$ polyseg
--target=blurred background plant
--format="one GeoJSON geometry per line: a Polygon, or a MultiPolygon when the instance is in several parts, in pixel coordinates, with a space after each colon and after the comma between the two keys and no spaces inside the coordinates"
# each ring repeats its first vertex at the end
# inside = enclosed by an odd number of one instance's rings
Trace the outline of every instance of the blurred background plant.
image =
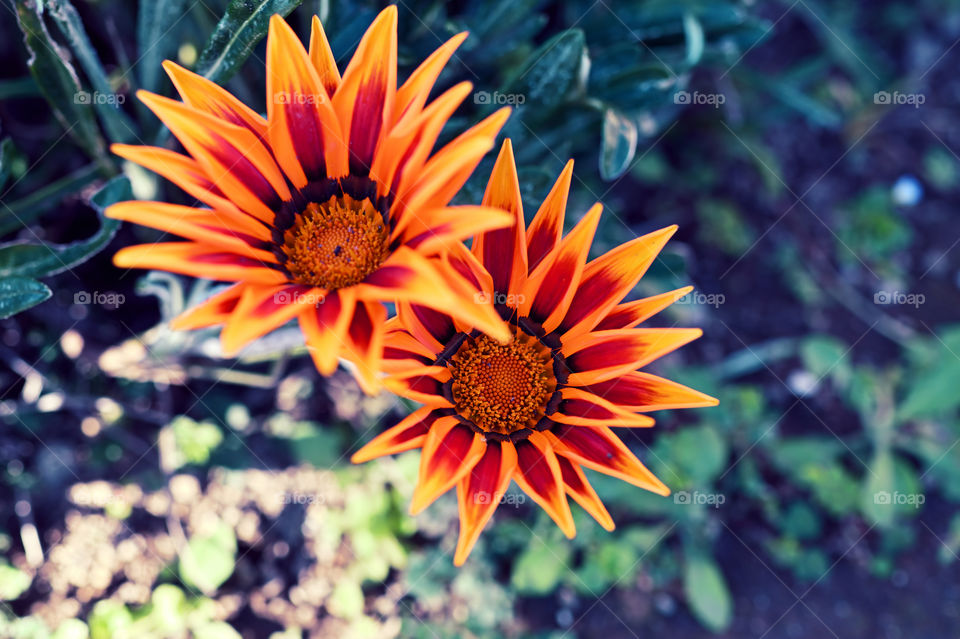
{"type": "MultiPolygon", "coordinates": [[[[678,637],[951,637],[960,616],[960,587],[954,577],[960,544],[960,341],[956,210],[959,133],[954,124],[960,2],[800,0],[796,2],[519,0],[399,3],[401,75],[456,31],[472,32],[440,82],[472,81],[476,88],[447,135],[504,103],[516,107],[505,133],[514,140],[528,212],[533,211],[568,157],[577,159],[571,223],[597,199],[607,207],[593,254],[640,233],[678,222],[682,230],[634,293],[646,296],[693,283],[698,289],[657,319],[661,324],[703,326],[705,337],[665,361],[660,370],[722,399],[718,409],[661,413],[652,432],[623,432],[629,443],[676,492],[666,500],[594,474],[590,477],[619,525],[610,535],[577,510],[578,537],[570,542],[521,493],[510,493],[464,570],[452,568],[457,511],[451,494],[414,520],[405,514],[418,464],[415,453],[357,468],[346,462],[352,450],[410,410],[391,396],[363,398],[346,372],[320,380],[292,335],[281,329],[229,361],[221,357],[215,332],[170,332],[165,321],[218,286],[167,275],[124,272],[109,264],[114,248],[160,236],[99,218],[103,206],[131,196],[194,203],[161,180],[109,156],[109,142],[174,143],[132,95],[138,87],[173,95],[159,63],[168,57],[221,83],[262,113],[266,19],[279,11],[306,35],[311,14],[320,13],[337,58],[345,61],[380,5],[371,1],[2,0],[0,56],[0,336],[0,637],[68,639],[122,637],[632,637],[663,632],[678,637]]],[[[476,203],[493,159],[480,167],[460,199],[476,203]]]]}

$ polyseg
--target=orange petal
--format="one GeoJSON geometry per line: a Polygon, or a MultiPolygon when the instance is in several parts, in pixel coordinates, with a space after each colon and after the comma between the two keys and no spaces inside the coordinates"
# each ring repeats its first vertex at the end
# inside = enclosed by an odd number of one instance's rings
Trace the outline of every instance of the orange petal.
{"type": "Polygon", "coordinates": [[[585,509],[604,528],[609,531],[613,531],[615,527],[614,523],[606,508],[589,482],[579,465],[558,454],[557,458],[566,493],[585,509]]]}
{"type": "Polygon", "coordinates": [[[343,357],[355,365],[354,375],[363,391],[369,395],[376,395],[381,389],[380,375],[383,352],[385,326],[387,311],[385,306],[378,301],[358,301],[353,318],[347,330],[347,348],[341,352],[343,357]]]}
{"type": "Polygon", "coordinates": [[[477,234],[492,230],[511,226],[514,221],[511,215],[500,209],[483,206],[453,206],[440,209],[419,211],[417,223],[407,226],[402,241],[409,246],[415,248],[423,254],[428,255],[446,250],[451,246],[477,234]]]}
{"type": "Polygon", "coordinates": [[[560,241],[562,233],[569,190],[572,178],[574,160],[569,160],[537,212],[532,222],[526,231],[527,249],[530,270],[532,271],[540,262],[560,241]]]}
{"type": "Polygon", "coordinates": [[[520,308],[539,321],[547,332],[552,332],[560,323],[566,314],[570,302],[577,290],[603,207],[599,204],[595,204],[576,226],[533,272],[523,289],[523,302],[520,308]]]}
{"type": "Polygon", "coordinates": [[[185,103],[197,109],[236,125],[247,128],[265,143],[267,130],[267,121],[223,88],[211,81],[178,65],[170,60],[164,60],[162,65],[185,103]]]}
{"type": "Polygon", "coordinates": [[[634,485],[664,496],[669,495],[670,490],[646,468],[616,435],[609,428],[603,427],[588,428],[557,424],[547,434],[557,453],[576,463],[623,480],[634,485]]]}
{"type": "Polygon", "coordinates": [[[626,409],[633,411],[651,411],[671,409],[714,406],[719,403],[716,399],[698,391],[672,381],[640,371],[635,371],[608,380],[591,384],[582,388],[626,409]]]}
{"type": "Polygon", "coordinates": [[[431,406],[441,408],[449,408],[453,406],[444,394],[443,384],[451,379],[449,369],[444,366],[423,366],[387,376],[384,381],[384,386],[392,392],[403,397],[431,406]]]}
{"type": "Polygon", "coordinates": [[[446,91],[430,104],[428,108],[394,127],[384,139],[376,154],[372,172],[381,183],[381,193],[401,193],[420,176],[420,170],[431,152],[442,129],[452,115],[473,88],[469,81],[457,85],[446,91]]]}
{"type": "Polygon", "coordinates": [[[514,223],[509,227],[484,233],[473,239],[472,251],[485,266],[492,278],[495,291],[503,293],[518,293],[528,272],[523,211],[518,179],[511,141],[507,138],[503,144],[493,169],[482,201],[482,205],[503,209],[513,217],[514,223]]]}
{"type": "Polygon", "coordinates": [[[355,293],[350,287],[329,292],[322,303],[313,308],[303,308],[299,318],[300,327],[305,336],[307,348],[319,372],[323,375],[330,375],[336,370],[340,354],[347,344],[347,329],[354,315],[355,303],[355,293]]]}
{"type": "Polygon", "coordinates": [[[457,332],[451,317],[445,313],[439,312],[429,307],[401,302],[397,304],[397,315],[408,336],[422,346],[427,352],[431,352],[435,355],[442,351],[446,342],[457,332]]]}
{"type": "Polygon", "coordinates": [[[226,321],[235,308],[247,285],[240,283],[231,286],[215,294],[205,301],[175,317],[170,323],[171,329],[182,331],[221,325],[226,321]]]}
{"type": "Polygon", "coordinates": [[[441,260],[429,260],[408,247],[399,247],[381,267],[356,286],[360,299],[375,299],[414,303],[430,307],[448,314],[458,320],[471,323],[474,327],[498,339],[505,341],[510,337],[507,327],[493,310],[488,300],[477,297],[478,292],[461,277],[447,270],[442,274],[437,268],[444,266],[441,260]]]}
{"type": "Polygon", "coordinates": [[[225,281],[239,281],[262,284],[278,284],[287,280],[287,276],[275,269],[266,266],[263,262],[212,247],[192,242],[172,242],[125,247],[114,255],[114,265],[123,268],[136,268],[161,270],[209,279],[225,281]]]}
{"type": "Polygon", "coordinates": [[[326,290],[295,284],[284,283],[280,285],[255,287],[248,286],[220,335],[223,351],[229,356],[235,355],[243,346],[290,321],[301,314],[305,307],[315,306],[323,301],[326,290]]]}
{"type": "Polygon", "coordinates": [[[703,332],[699,329],[673,328],[657,328],[645,329],[636,328],[594,332],[564,343],[562,350],[567,359],[567,364],[573,372],[568,381],[569,385],[580,386],[607,380],[640,368],[660,357],[701,336],[703,332]]]}
{"type": "MultiPolygon", "coordinates": [[[[438,351],[425,345],[406,330],[395,325],[391,326],[390,320],[388,321],[385,333],[383,370],[388,373],[399,373],[410,369],[429,365],[436,359],[438,351]]],[[[398,304],[398,313],[410,312],[410,305],[398,304]]],[[[398,319],[395,316],[392,320],[398,319]]]]}
{"type": "Polygon", "coordinates": [[[517,465],[517,453],[512,443],[502,443],[490,441],[482,458],[457,485],[460,526],[460,532],[453,564],[460,566],[464,563],[480,535],[485,525],[492,516],[508,487],[517,465]]]}
{"type": "Polygon", "coordinates": [[[483,456],[486,448],[483,438],[468,427],[459,423],[455,417],[441,417],[435,421],[425,439],[421,454],[419,476],[410,505],[410,513],[415,516],[453,486],[472,469],[483,456]]]}
{"type": "Polygon", "coordinates": [[[493,146],[496,137],[509,115],[510,109],[505,107],[492,114],[479,123],[458,136],[432,156],[415,176],[417,179],[408,187],[401,186],[394,209],[408,208],[415,211],[422,207],[435,207],[446,206],[459,191],[484,156],[493,146]]]}
{"type": "Polygon", "coordinates": [[[115,144],[110,147],[113,153],[160,175],[170,181],[201,202],[215,209],[225,216],[231,218],[231,224],[241,230],[255,236],[265,233],[270,236],[265,224],[236,207],[207,176],[204,170],[194,159],[169,150],[158,147],[115,144]]]}
{"type": "Polygon", "coordinates": [[[342,175],[345,170],[344,147],[339,123],[330,100],[318,74],[296,34],[278,14],[270,19],[267,49],[267,108],[270,144],[285,173],[297,188],[303,188],[309,181],[342,175]]]}
{"type": "Polygon", "coordinates": [[[399,423],[380,434],[361,448],[351,456],[351,462],[357,464],[381,457],[421,447],[431,427],[438,418],[437,414],[431,407],[422,407],[406,417],[399,423]]]}
{"type": "Polygon", "coordinates": [[[328,96],[333,96],[342,80],[334,57],[320,20],[315,14],[312,19],[311,32],[309,47],[309,57],[325,89],[328,96]]]}
{"type": "Polygon", "coordinates": [[[365,33],[344,73],[342,82],[332,100],[345,138],[349,142],[349,172],[354,175],[368,175],[378,143],[391,119],[396,90],[397,54],[397,10],[395,5],[390,5],[381,12],[365,33]]]}
{"type": "Polygon", "coordinates": [[[688,286],[673,291],[621,304],[612,309],[597,325],[596,331],[623,328],[632,328],[666,308],[679,299],[683,297],[693,290],[693,286],[688,286]]]}
{"type": "Polygon", "coordinates": [[[421,64],[415,69],[404,83],[398,88],[396,97],[394,123],[398,122],[406,117],[415,116],[423,107],[437,79],[451,57],[467,36],[467,32],[461,32],[451,38],[434,52],[421,64]]]}
{"type": "Polygon", "coordinates": [[[236,220],[216,210],[195,208],[159,202],[131,200],[109,206],[104,213],[106,217],[128,221],[200,242],[209,244],[269,264],[276,264],[276,257],[269,249],[270,236],[265,227],[257,228],[258,236],[252,236],[235,228],[232,223],[236,220]]]}
{"type": "Polygon", "coordinates": [[[621,245],[589,263],[586,267],[578,290],[559,329],[566,339],[593,329],[626,294],[633,288],[676,230],[676,225],[634,239],[621,245]]]}
{"type": "Polygon", "coordinates": [[[517,469],[514,479],[523,491],[542,507],[557,524],[568,538],[575,537],[575,528],[570,509],[564,493],[560,468],[550,441],[541,432],[533,432],[528,439],[519,441],[515,444],[518,458],[517,469]]]}
{"type": "Polygon", "coordinates": [[[557,412],[550,415],[551,420],[559,423],[587,427],[601,426],[640,427],[650,427],[654,425],[654,420],[648,416],[636,413],[619,406],[604,398],[578,388],[566,387],[560,390],[563,399],[557,412]]]}
{"type": "Polygon", "coordinates": [[[240,208],[266,222],[272,222],[279,201],[291,199],[290,192],[270,152],[249,129],[232,124],[177,101],[144,91],[138,91],[137,95],[164,123],[204,169],[209,179],[240,208]]]}

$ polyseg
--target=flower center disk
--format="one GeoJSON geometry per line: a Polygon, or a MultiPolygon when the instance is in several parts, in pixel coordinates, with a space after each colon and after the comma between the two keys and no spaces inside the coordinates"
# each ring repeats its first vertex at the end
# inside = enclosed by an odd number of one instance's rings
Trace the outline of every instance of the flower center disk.
{"type": "Polygon", "coordinates": [[[524,429],[532,429],[545,414],[546,405],[556,388],[556,380],[553,375],[550,350],[533,337],[518,331],[510,343],[503,345],[484,335],[466,339],[450,360],[449,364],[452,380],[451,388],[455,406],[459,414],[468,419],[482,431],[508,436],[524,429]]]}
{"type": "Polygon", "coordinates": [[[381,214],[369,199],[357,200],[345,194],[333,196],[323,203],[310,202],[296,218],[293,224],[284,234],[282,250],[286,257],[286,268],[296,283],[333,290],[357,284],[381,265],[387,256],[387,229],[381,214]]]}

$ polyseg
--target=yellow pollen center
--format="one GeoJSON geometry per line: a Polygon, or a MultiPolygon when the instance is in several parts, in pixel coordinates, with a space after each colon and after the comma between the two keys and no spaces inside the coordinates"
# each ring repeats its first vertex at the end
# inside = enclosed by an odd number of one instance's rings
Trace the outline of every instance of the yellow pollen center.
{"type": "Polygon", "coordinates": [[[546,405],[556,388],[550,351],[533,337],[519,331],[510,343],[503,345],[484,335],[466,339],[450,360],[449,366],[452,378],[452,392],[456,410],[482,430],[503,435],[509,435],[525,428],[533,428],[544,414],[546,405]]]}
{"type": "Polygon", "coordinates": [[[297,283],[333,290],[357,284],[382,264],[387,254],[387,228],[380,213],[369,199],[358,201],[346,195],[332,197],[324,203],[310,203],[297,217],[294,223],[284,234],[283,250],[287,257],[286,268],[297,283]]]}

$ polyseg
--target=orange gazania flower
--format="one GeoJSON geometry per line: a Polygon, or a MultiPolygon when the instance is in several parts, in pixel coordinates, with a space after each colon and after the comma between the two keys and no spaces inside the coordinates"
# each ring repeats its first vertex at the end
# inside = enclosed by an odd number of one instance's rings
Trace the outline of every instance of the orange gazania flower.
{"type": "Polygon", "coordinates": [[[173,321],[176,329],[188,329],[221,325],[224,352],[233,353],[254,339],[297,317],[317,367],[324,375],[333,372],[340,356],[354,362],[365,390],[377,389],[387,311],[383,302],[403,301],[434,307],[506,340],[508,330],[490,305],[474,304],[475,291],[443,258],[447,246],[473,234],[512,223],[508,214],[489,207],[447,206],[492,144],[509,111],[500,110],[431,154],[442,127],[473,88],[467,81],[426,102],[439,73],[467,34],[452,37],[397,87],[397,10],[391,5],[370,26],[341,77],[319,19],[314,16],[309,53],[288,25],[276,14],[270,21],[267,48],[267,116],[266,120],[219,86],[166,60],[164,64],[183,102],[141,91],[138,96],[172,131],[189,155],[154,147],[114,145],[115,153],[165,177],[211,208],[194,208],[159,202],[128,201],[109,207],[107,214],[181,236],[189,241],[127,247],[115,256],[117,266],[158,269],[236,283],[173,321]]]}
{"type": "Polygon", "coordinates": [[[421,447],[420,473],[410,509],[414,515],[456,484],[460,516],[460,535],[453,562],[462,565],[512,480],[547,512],[569,538],[576,534],[567,496],[572,497],[606,529],[613,530],[612,520],[581,468],[603,472],[664,496],[670,492],[614,434],[610,427],[650,427],[655,422],[642,412],[673,408],[716,405],[715,398],[637,369],[701,335],[700,329],[636,327],[693,289],[689,287],[621,304],[677,228],[672,226],[632,240],[587,263],[586,258],[603,208],[598,204],[561,240],[573,162],[568,163],[529,227],[525,228],[516,170],[509,140],[502,146],[482,203],[510,210],[516,221],[514,227],[482,233],[473,240],[472,251],[459,251],[451,257],[491,299],[511,327],[512,339],[502,344],[458,319],[414,304],[401,303],[388,331],[385,368],[395,373],[385,383],[399,395],[424,403],[423,407],[367,444],[352,457],[355,462],[421,447]]]}

